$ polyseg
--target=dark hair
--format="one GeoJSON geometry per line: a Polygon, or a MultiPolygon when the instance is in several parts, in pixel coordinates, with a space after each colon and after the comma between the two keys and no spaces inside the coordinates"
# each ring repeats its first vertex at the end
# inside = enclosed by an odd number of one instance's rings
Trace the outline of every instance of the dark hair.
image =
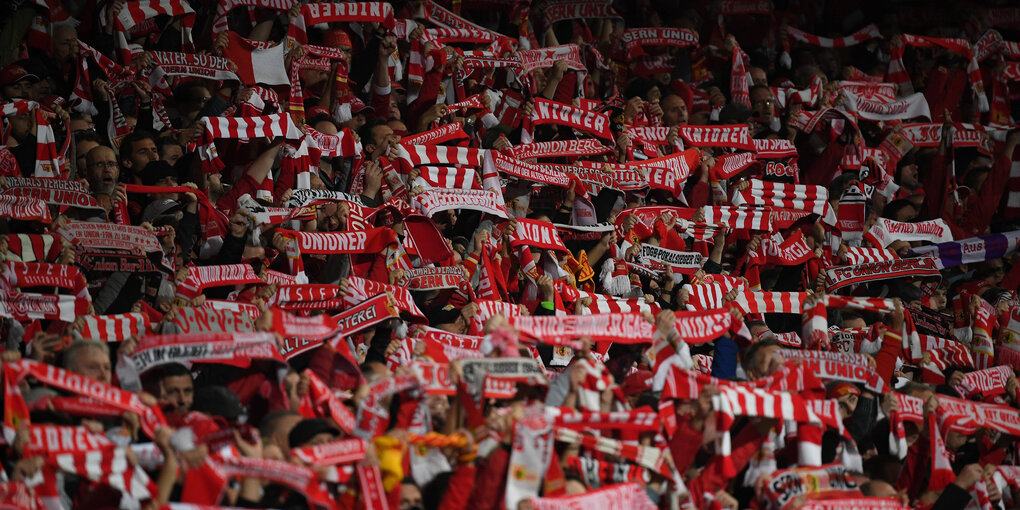
{"type": "Polygon", "coordinates": [[[82,130],[74,133],[74,140],[76,144],[88,141],[90,141],[102,144],[102,140],[99,135],[97,131],[91,129],[89,130],[82,130]]]}
{"type": "Polygon", "coordinates": [[[915,208],[914,204],[909,199],[900,199],[889,202],[883,209],[882,216],[884,218],[891,219],[895,219],[900,210],[906,207],[910,207],[915,208]]]}
{"type": "Polygon", "coordinates": [[[989,173],[991,169],[986,166],[980,166],[969,169],[966,174],[963,180],[963,184],[971,189],[975,193],[979,191],[978,184],[978,178],[989,173]]]}
{"type": "Polygon", "coordinates": [[[139,129],[129,134],[122,140],[119,151],[119,159],[130,159],[130,155],[133,149],[133,143],[147,139],[153,140],[154,144],[156,141],[156,137],[148,131],[139,129]]]}
{"type": "Polygon", "coordinates": [[[773,338],[767,338],[751,344],[746,350],[741,361],[741,366],[746,373],[757,364],[759,352],[765,347],[776,346],[780,347],[783,345],[773,338]]]}
{"type": "Polygon", "coordinates": [[[336,127],[338,127],[337,124],[331,116],[327,114],[319,114],[308,120],[307,125],[313,127],[317,124],[321,122],[330,122],[336,127]]]}
{"type": "Polygon", "coordinates": [[[183,365],[178,363],[172,363],[161,366],[161,380],[170,377],[187,376],[193,379],[193,375],[189,369],[183,365]]]}
{"type": "Polygon", "coordinates": [[[371,144],[375,145],[376,143],[373,136],[373,131],[375,127],[386,125],[387,121],[381,118],[373,118],[367,122],[358,130],[358,134],[363,144],[371,144]]]}

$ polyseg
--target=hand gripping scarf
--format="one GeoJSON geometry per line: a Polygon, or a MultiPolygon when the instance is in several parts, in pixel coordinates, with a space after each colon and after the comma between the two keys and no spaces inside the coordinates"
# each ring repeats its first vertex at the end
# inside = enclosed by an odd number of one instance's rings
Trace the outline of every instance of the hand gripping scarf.
{"type": "Polygon", "coordinates": [[[972,264],[1010,255],[1020,247],[1020,231],[1012,231],[998,234],[992,234],[955,241],[943,242],[932,245],[911,248],[910,254],[914,256],[923,255],[930,255],[936,258],[938,268],[949,268],[958,266],[962,264],[972,264]]]}
{"type": "Polygon", "coordinates": [[[874,262],[867,262],[853,266],[840,266],[826,268],[827,290],[831,292],[847,286],[868,282],[899,278],[914,277],[941,277],[941,273],[934,259],[930,257],[917,257],[913,258],[897,259],[874,262]]]}
{"type": "Polygon", "coordinates": [[[308,44],[306,26],[322,23],[341,22],[377,22],[388,29],[393,29],[395,25],[393,7],[389,2],[352,2],[350,3],[321,3],[303,4],[298,15],[290,20],[290,26],[288,30],[288,37],[300,44],[308,44]]]}
{"type": "Polygon", "coordinates": [[[565,510],[582,508],[593,510],[653,510],[657,507],[649,498],[643,486],[638,483],[632,482],[608,486],[582,494],[571,496],[547,497],[532,497],[527,500],[535,510],[565,510]]]}
{"type": "Polygon", "coordinates": [[[628,60],[641,56],[648,55],[643,48],[663,46],[679,48],[697,47],[699,39],[697,33],[689,29],[666,27],[656,28],[646,27],[626,29],[619,41],[624,59],[628,60]]]}
{"type": "Polygon", "coordinates": [[[130,63],[134,54],[128,44],[128,32],[137,25],[142,25],[159,15],[180,16],[182,31],[182,44],[185,49],[192,49],[193,45],[191,33],[195,20],[195,12],[188,3],[183,0],[152,0],[138,1],[132,0],[125,3],[117,18],[112,21],[114,28],[114,44],[122,64],[126,65],[130,63]]]}
{"type": "Polygon", "coordinates": [[[143,431],[151,437],[155,437],[156,430],[167,423],[159,408],[146,406],[137,395],[107,384],[89,379],[77,374],[49,365],[26,359],[23,359],[16,363],[4,363],[4,373],[9,372],[14,381],[30,376],[45,384],[92,398],[102,403],[111,405],[123,411],[133,412],[139,416],[143,431]]]}
{"type": "Polygon", "coordinates": [[[929,48],[934,47],[941,47],[960,55],[969,60],[967,71],[971,82],[971,86],[979,111],[984,112],[989,111],[989,103],[986,97],[979,67],[970,43],[964,39],[927,37],[909,34],[901,34],[902,44],[892,48],[888,74],[889,80],[900,85],[901,93],[908,93],[912,91],[911,80],[903,64],[902,59],[906,45],[929,48]]]}
{"type": "Polygon", "coordinates": [[[640,314],[603,314],[584,316],[568,316],[564,317],[550,316],[521,316],[509,318],[509,324],[521,333],[541,342],[554,343],[586,337],[618,343],[652,343],[653,327],[640,314]]]}
{"type": "Polygon", "coordinates": [[[524,130],[529,134],[534,131],[532,126],[547,124],[564,125],[612,142],[614,139],[610,129],[609,117],[603,113],[590,112],[580,108],[539,98],[535,98],[533,113],[530,118],[525,120],[524,130]]]}

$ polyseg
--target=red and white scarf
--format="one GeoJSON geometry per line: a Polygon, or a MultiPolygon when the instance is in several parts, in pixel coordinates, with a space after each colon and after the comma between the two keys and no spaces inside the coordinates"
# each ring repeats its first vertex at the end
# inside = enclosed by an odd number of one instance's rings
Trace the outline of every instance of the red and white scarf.
{"type": "Polygon", "coordinates": [[[772,231],[771,215],[772,209],[765,207],[711,206],[705,206],[702,208],[705,218],[705,223],[711,224],[724,223],[734,230],[748,230],[768,232],[772,231]]]}
{"type": "Polygon", "coordinates": [[[304,254],[359,253],[380,253],[389,245],[397,242],[396,233],[388,227],[377,227],[365,231],[341,232],[309,232],[286,230],[279,230],[280,234],[296,242],[297,249],[304,254]]]}
{"type": "Polygon", "coordinates": [[[274,333],[262,333],[246,332],[244,333],[215,333],[180,335],[149,335],[144,337],[131,357],[133,363],[139,373],[159,365],[169,363],[210,362],[225,363],[243,367],[247,367],[252,359],[265,359],[282,361],[274,333]]]}
{"type": "Polygon", "coordinates": [[[886,102],[880,99],[875,99],[860,97],[850,90],[841,90],[841,94],[844,99],[843,106],[850,112],[863,119],[878,121],[909,120],[919,117],[932,118],[928,103],[923,93],[915,93],[892,102],[886,102]]]}
{"type": "Polygon", "coordinates": [[[499,152],[490,152],[494,167],[499,171],[521,180],[542,183],[566,188],[570,185],[571,179],[567,174],[552,169],[547,165],[539,165],[512,158],[499,152]]]}
{"type": "Polygon", "coordinates": [[[431,188],[413,197],[412,205],[424,215],[430,217],[439,212],[454,209],[467,209],[476,210],[504,218],[509,217],[502,195],[489,190],[468,190],[431,188]]]}
{"type": "Polygon", "coordinates": [[[580,157],[607,154],[613,149],[604,145],[600,141],[593,139],[573,139],[571,140],[556,140],[525,144],[521,144],[506,150],[512,156],[520,160],[549,157],[580,157]]]}
{"type": "Polygon", "coordinates": [[[291,18],[287,36],[302,45],[308,43],[306,31],[307,26],[323,23],[344,22],[376,22],[388,29],[393,29],[395,25],[393,6],[387,2],[353,2],[345,3],[303,4],[299,13],[296,17],[291,18]]]}
{"type": "Polygon", "coordinates": [[[540,8],[530,15],[535,27],[535,32],[537,36],[541,37],[558,22],[562,21],[582,19],[594,19],[607,18],[620,19],[619,15],[610,4],[599,0],[569,0],[560,2],[540,4],[540,8]]]}
{"type": "Polygon", "coordinates": [[[230,61],[226,58],[199,54],[159,51],[152,51],[153,62],[164,75],[173,76],[188,76],[219,81],[228,80],[241,81],[231,68],[230,61]]]}
{"type": "Polygon", "coordinates": [[[828,201],[828,190],[823,186],[781,183],[768,181],[752,180],[748,188],[734,195],[733,200],[734,205],[744,205],[773,207],[809,211],[822,217],[822,221],[830,225],[836,225],[836,217],[828,201]]]}
{"type": "Polygon", "coordinates": [[[206,128],[199,151],[206,173],[222,170],[223,166],[218,157],[213,140],[219,138],[242,139],[242,140],[253,139],[282,137],[292,140],[300,139],[302,135],[289,114],[285,113],[253,117],[204,117],[206,128]]]}
{"type": "Polygon", "coordinates": [[[160,427],[166,425],[166,421],[158,407],[150,407],[144,404],[137,395],[107,384],[89,379],[81,375],[49,365],[26,359],[13,363],[4,363],[4,371],[10,371],[13,380],[21,380],[28,375],[45,384],[92,398],[100,402],[114,406],[124,411],[128,411],[138,414],[143,431],[151,437],[155,437],[156,430],[160,427]]]}
{"type": "Polygon", "coordinates": [[[407,160],[411,166],[428,165],[452,165],[481,166],[486,150],[464,147],[432,145],[401,145],[401,150],[400,158],[407,160]]]}
{"type": "Polygon", "coordinates": [[[107,342],[122,342],[133,336],[139,337],[149,333],[151,326],[148,315],[143,313],[127,313],[123,314],[101,315],[92,315],[84,316],[82,326],[79,332],[83,338],[92,338],[107,342]]]}
{"type": "Polygon", "coordinates": [[[864,385],[868,389],[876,393],[885,393],[888,389],[880,375],[870,366],[868,358],[864,355],[852,353],[828,352],[813,350],[782,349],[780,353],[786,360],[799,360],[803,362],[808,370],[812,371],[819,379],[847,381],[864,385]]]}
{"type": "Polygon", "coordinates": [[[155,499],[159,490],[140,466],[133,466],[127,459],[127,446],[94,450],[59,453],[52,453],[46,456],[46,463],[63,471],[80,476],[92,481],[105,484],[121,492],[126,496],[139,501],[155,499]]]}
{"type": "Polygon", "coordinates": [[[976,402],[940,395],[937,415],[942,426],[968,435],[975,433],[978,428],[987,428],[1011,435],[1020,435],[1020,416],[1014,408],[1002,405],[976,402]]]}
{"type": "Polygon", "coordinates": [[[687,144],[697,147],[720,147],[754,151],[756,146],[749,133],[747,125],[739,124],[731,125],[703,126],[684,125],[678,126],[678,134],[687,144]]]}
{"type": "Polygon", "coordinates": [[[474,168],[466,166],[459,166],[455,167],[445,166],[422,166],[418,167],[419,173],[419,177],[431,187],[435,187],[453,189],[480,189],[480,185],[476,179],[474,168]]]}
{"type": "Polygon", "coordinates": [[[797,496],[806,495],[820,496],[823,500],[833,497],[852,497],[861,495],[856,483],[848,468],[839,464],[830,464],[825,466],[815,467],[802,467],[775,471],[763,489],[763,496],[777,508],[783,509],[792,508],[791,504],[797,496]]]}
{"type": "Polygon", "coordinates": [[[845,262],[849,265],[856,265],[871,262],[891,261],[899,258],[896,252],[882,248],[851,247],[847,247],[845,258],[845,262]]]}
{"type": "Polygon", "coordinates": [[[882,36],[877,26],[873,24],[870,24],[865,27],[850,35],[839,38],[829,38],[819,36],[805,32],[791,26],[786,27],[787,33],[789,37],[797,41],[821,47],[832,48],[844,48],[856,45],[874,38],[881,38],[882,36]]]}
{"type": "Polygon", "coordinates": [[[832,292],[843,287],[867,282],[909,277],[940,277],[941,273],[934,259],[930,257],[917,257],[915,258],[897,259],[875,262],[868,262],[853,266],[846,266],[830,267],[826,269],[827,291],[832,292]]]}
{"type": "Polygon", "coordinates": [[[612,341],[618,343],[651,343],[654,329],[640,314],[600,314],[596,315],[559,317],[555,316],[521,316],[509,318],[509,324],[521,333],[544,343],[558,343],[586,336],[596,340],[612,341]]]}
{"type": "Polygon", "coordinates": [[[692,30],[680,28],[664,27],[656,28],[647,27],[643,28],[634,28],[625,30],[620,40],[626,60],[645,55],[644,47],[652,47],[663,46],[679,48],[688,48],[697,46],[699,41],[698,34],[692,30]]]}
{"type": "Polygon", "coordinates": [[[913,223],[901,222],[880,217],[873,227],[866,234],[865,239],[872,240],[874,246],[885,248],[895,241],[926,241],[935,243],[953,242],[951,230],[942,218],[913,223]]]}
{"type": "Polygon", "coordinates": [[[205,289],[211,287],[258,284],[266,283],[259,278],[250,264],[234,264],[230,265],[202,266],[190,267],[186,278],[177,284],[177,295],[190,299],[197,297],[205,289]]]}
{"type": "Polygon", "coordinates": [[[657,507],[649,498],[642,484],[631,482],[605,487],[578,495],[553,497],[537,497],[529,498],[528,501],[535,510],[566,510],[583,508],[593,510],[653,510],[657,507]]]}
{"type": "Polygon", "coordinates": [[[82,182],[58,179],[49,179],[13,177],[6,177],[6,187],[1,190],[4,194],[29,197],[41,199],[49,204],[96,210],[102,209],[102,207],[82,182]]]}
{"type": "Polygon", "coordinates": [[[971,395],[980,394],[986,397],[991,396],[1000,395],[1006,391],[1006,384],[1009,377],[1013,375],[1013,371],[1011,367],[1001,365],[982,370],[966,373],[961,381],[955,388],[964,399],[970,399],[971,395]]]}
{"type": "Polygon", "coordinates": [[[122,64],[126,65],[130,63],[134,53],[128,43],[128,32],[137,26],[145,25],[148,20],[153,20],[159,15],[180,16],[182,44],[186,51],[193,51],[193,45],[191,33],[195,20],[195,12],[188,3],[183,0],[132,0],[125,3],[117,18],[108,22],[113,24],[114,32],[114,45],[122,64]]]}
{"type": "Polygon", "coordinates": [[[927,37],[903,33],[901,39],[903,44],[892,47],[889,70],[889,79],[895,83],[906,84],[906,89],[901,84],[901,93],[909,93],[912,89],[909,76],[902,62],[902,57],[906,45],[921,47],[941,47],[965,57],[969,61],[967,70],[971,84],[972,91],[976,99],[979,110],[983,112],[989,111],[989,104],[986,97],[979,67],[970,43],[964,39],[927,37]]]}
{"type": "Polygon", "coordinates": [[[604,140],[613,141],[613,136],[610,130],[610,124],[608,116],[603,113],[592,112],[576,107],[539,98],[535,98],[533,112],[530,118],[525,120],[524,130],[528,133],[528,142],[530,142],[530,134],[533,130],[533,126],[548,124],[564,125],[595,136],[604,140]]]}
{"type": "Polygon", "coordinates": [[[514,426],[512,449],[510,453],[508,475],[506,482],[505,497],[506,508],[517,508],[520,501],[537,496],[547,469],[553,454],[553,427],[543,413],[531,408],[524,418],[517,421],[514,426]]]}
{"type": "Polygon", "coordinates": [[[800,292],[755,292],[746,290],[738,293],[733,303],[745,313],[801,313],[803,301],[808,294],[800,292]]]}
{"type": "Polygon", "coordinates": [[[452,122],[454,123],[444,124],[437,128],[407,137],[402,138],[400,143],[404,145],[437,145],[452,140],[466,138],[469,136],[463,131],[461,122],[452,122]]]}

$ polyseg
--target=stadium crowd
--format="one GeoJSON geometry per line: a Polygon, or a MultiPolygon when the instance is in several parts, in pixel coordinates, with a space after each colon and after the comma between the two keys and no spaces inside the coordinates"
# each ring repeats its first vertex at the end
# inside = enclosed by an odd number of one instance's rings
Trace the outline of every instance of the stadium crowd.
{"type": "Polygon", "coordinates": [[[1020,507],[1020,259],[1020,8],[1013,2],[475,0],[309,3],[294,0],[14,0],[0,7],[0,137],[0,346],[4,389],[0,508],[39,509],[572,509],[1007,509],[1020,507]]]}

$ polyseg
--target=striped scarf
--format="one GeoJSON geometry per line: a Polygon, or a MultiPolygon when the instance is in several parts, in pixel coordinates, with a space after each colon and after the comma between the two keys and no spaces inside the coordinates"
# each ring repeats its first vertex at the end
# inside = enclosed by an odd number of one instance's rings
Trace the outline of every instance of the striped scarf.
{"type": "Polygon", "coordinates": [[[92,338],[107,342],[122,342],[133,336],[140,337],[150,332],[151,325],[148,315],[143,313],[126,313],[122,314],[102,315],[89,315],[83,317],[83,323],[79,333],[83,338],[92,338]]]}
{"type": "Polygon", "coordinates": [[[752,180],[748,188],[737,193],[733,198],[733,205],[743,205],[771,207],[809,211],[822,217],[822,221],[829,225],[836,225],[836,217],[829,204],[828,190],[823,186],[796,184],[790,184],[768,181],[752,180]]]}

